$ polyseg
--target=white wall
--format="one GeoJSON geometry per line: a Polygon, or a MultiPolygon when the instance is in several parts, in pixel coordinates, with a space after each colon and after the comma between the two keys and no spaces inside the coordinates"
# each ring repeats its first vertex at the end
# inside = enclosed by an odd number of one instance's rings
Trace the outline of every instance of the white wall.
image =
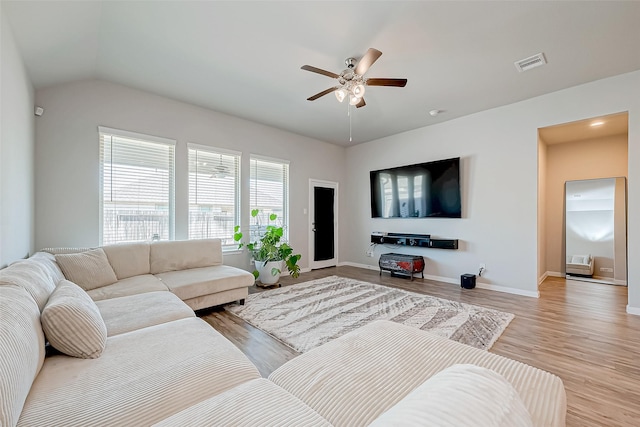
{"type": "MultiPolygon", "coordinates": [[[[629,111],[629,171],[628,191],[629,213],[640,210],[640,72],[633,72],[583,85],[431,126],[407,132],[347,149],[347,209],[349,213],[350,245],[345,257],[355,263],[376,266],[378,253],[391,251],[397,248],[379,248],[374,258],[365,257],[365,251],[371,231],[427,233],[461,240],[460,250],[416,249],[427,258],[426,274],[448,278],[457,284],[461,273],[477,273],[479,263],[486,263],[486,273],[479,282],[530,295],[537,294],[538,270],[538,128],[623,111],[629,111]],[[462,156],[463,219],[413,219],[393,220],[371,219],[369,209],[368,172],[373,169],[445,158],[462,156]]],[[[630,311],[640,310],[640,265],[632,262],[640,256],[640,220],[629,216],[629,297],[630,311]]]]}
{"type": "MultiPolygon", "coordinates": [[[[249,213],[249,155],[254,154],[290,160],[290,234],[292,247],[303,256],[301,266],[308,266],[308,217],[302,210],[308,207],[309,178],[341,182],[345,168],[344,148],[216,112],[105,81],[91,80],[56,86],[36,91],[37,103],[45,108],[46,113],[37,123],[36,158],[36,248],[55,246],[94,246],[99,244],[99,154],[98,125],[178,140],[176,151],[176,239],[187,239],[188,210],[187,143],[195,143],[242,151],[242,181],[245,185],[241,190],[243,213],[248,221],[249,213]]],[[[231,255],[224,260],[228,264],[248,267],[248,258],[231,255]]],[[[340,197],[340,206],[344,206],[344,197],[340,197]]]]}
{"type": "Polygon", "coordinates": [[[34,229],[33,225],[34,197],[33,162],[34,140],[34,92],[20,55],[17,49],[10,26],[4,15],[0,11],[1,45],[1,76],[0,91],[1,95],[0,154],[0,268],[18,259],[28,256],[33,249],[34,229]]]}

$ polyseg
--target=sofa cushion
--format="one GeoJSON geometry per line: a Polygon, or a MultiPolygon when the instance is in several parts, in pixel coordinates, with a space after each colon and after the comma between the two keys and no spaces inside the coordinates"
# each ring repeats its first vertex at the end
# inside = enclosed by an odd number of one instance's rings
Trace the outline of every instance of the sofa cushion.
{"type": "Polygon", "coordinates": [[[227,290],[251,286],[254,282],[254,276],[246,271],[231,266],[221,265],[211,267],[193,268],[180,271],[174,271],[162,273],[156,275],[170,290],[183,300],[194,298],[200,296],[227,290]]]}
{"type": "Polygon", "coordinates": [[[110,285],[87,291],[89,295],[94,301],[98,301],[113,298],[158,291],[167,291],[169,290],[165,284],[157,278],[149,273],[145,275],[135,276],[120,280],[110,285]]]}
{"type": "Polygon", "coordinates": [[[419,427],[424,425],[426,419],[432,425],[503,427],[529,427],[533,425],[529,414],[518,394],[510,383],[500,375],[491,370],[470,364],[459,364],[441,371],[411,392],[372,423],[369,427],[419,427]]]}
{"type": "Polygon", "coordinates": [[[67,279],[78,285],[85,290],[92,290],[116,282],[117,278],[113,269],[109,263],[108,259],[103,249],[99,248],[83,252],[68,254],[61,254],[55,255],[56,260],[67,279]]]}
{"type": "Polygon", "coordinates": [[[50,296],[59,280],[59,275],[55,272],[54,268],[47,264],[47,261],[39,257],[35,259],[30,258],[13,263],[8,267],[0,270],[0,285],[16,285],[26,290],[37,304],[41,312],[50,296]]]}
{"type": "Polygon", "coordinates": [[[117,244],[104,246],[103,249],[118,279],[123,279],[138,275],[150,274],[150,246],[148,242],[139,242],[137,243],[117,244]]]}
{"type": "Polygon", "coordinates": [[[253,379],[260,378],[259,372],[241,351],[204,321],[197,318],[186,318],[110,337],[100,359],[87,360],[58,355],[48,358],[32,387],[17,426],[135,426],[150,425],[206,399],[253,379]]]}
{"type": "Polygon", "coordinates": [[[220,239],[195,239],[197,240],[174,241],[163,241],[153,242],[150,246],[150,272],[154,274],[166,272],[218,265],[222,265],[222,252],[220,239]]]}
{"type": "Polygon", "coordinates": [[[155,427],[218,426],[322,426],[330,427],[331,425],[314,411],[301,401],[266,379],[260,378],[245,383],[223,393],[201,402],[182,411],[154,425],[155,427]]]}
{"type": "Polygon", "coordinates": [[[375,321],[288,361],[269,376],[271,380],[299,398],[334,425],[367,425],[433,375],[455,364],[470,363],[490,369],[498,373],[510,382],[519,394],[536,426],[564,426],[566,413],[566,396],[561,379],[552,374],[510,359],[447,339],[417,328],[388,321],[375,321]]]}
{"type": "Polygon", "coordinates": [[[166,291],[159,291],[102,300],[96,302],[106,326],[107,330],[107,336],[112,336],[171,321],[195,316],[193,310],[175,295],[166,291]]]}
{"type": "Polygon", "coordinates": [[[37,304],[24,288],[13,285],[0,285],[0,426],[15,426],[34,379],[40,371],[44,360],[45,352],[45,344],[43,332],[40,323],[40,311],[37,304]]]}
{"type": "Polygon", "coordinates": [[[61,280],[51,295],[41,315],[42,327],[46,337],[51,345],[58,350],[70,356],[88,359],[94,359],[101,355],[105,347],[107,332],[106,326],[96,305],[83,289],[68,280],[61,280]]]}

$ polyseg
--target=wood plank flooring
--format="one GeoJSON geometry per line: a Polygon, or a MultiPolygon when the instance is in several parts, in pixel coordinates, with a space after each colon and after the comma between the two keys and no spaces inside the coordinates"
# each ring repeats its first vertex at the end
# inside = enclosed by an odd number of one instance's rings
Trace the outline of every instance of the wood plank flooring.
{"type": "MultiPolygon", "coordinates": [[[[516,316],[490,351],[550,371],[563,379],[568,399],[567,426],[640,426],[640,317],[626,314],[627,287],[549,278],[540,287],[541,297],[537,299],[480,289],[465,290],[455,285],[416,278],[413,282],[402,278],[392,278],[386,272],[380,277],[377,271],[348,267],[335,267],[302,274],[298,279],[283,277],[281,281],[283,286],[333,275],[337,275],[390,286],[434,296],[514,313],[516,316]]],[[[267,376],[279,366],[298,354],[270,336],[228,313],[222,307],[201,314],[202,318],[236,344],[256,365],[263,376],[267,376]]],[[[262,292],[260,288],[251,287],[250,292],[262,292]]]]}

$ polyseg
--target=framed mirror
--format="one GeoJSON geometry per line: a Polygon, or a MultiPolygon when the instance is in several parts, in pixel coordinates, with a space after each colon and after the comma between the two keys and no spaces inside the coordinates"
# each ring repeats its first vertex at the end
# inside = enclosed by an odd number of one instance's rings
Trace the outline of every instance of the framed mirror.
{"type": "Polygon", "coordinates": [[[566,257],[565,270],[566,277],[571,279],[595,281],[608,284],[627,285],[626,178],[622,177],[569,181],[565,182],[565,253],[566,257]]]}

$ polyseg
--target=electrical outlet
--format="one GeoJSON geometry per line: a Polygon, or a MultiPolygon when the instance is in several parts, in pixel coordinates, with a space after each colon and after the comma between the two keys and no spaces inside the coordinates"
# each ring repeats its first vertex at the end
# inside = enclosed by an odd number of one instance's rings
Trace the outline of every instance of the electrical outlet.
{"type": "Polygon", "coordinates": [[[608,272],[612,273],[613,272],[613,268],[603,267],[602,266],[599,270],[602,272],[608,272]]]}

